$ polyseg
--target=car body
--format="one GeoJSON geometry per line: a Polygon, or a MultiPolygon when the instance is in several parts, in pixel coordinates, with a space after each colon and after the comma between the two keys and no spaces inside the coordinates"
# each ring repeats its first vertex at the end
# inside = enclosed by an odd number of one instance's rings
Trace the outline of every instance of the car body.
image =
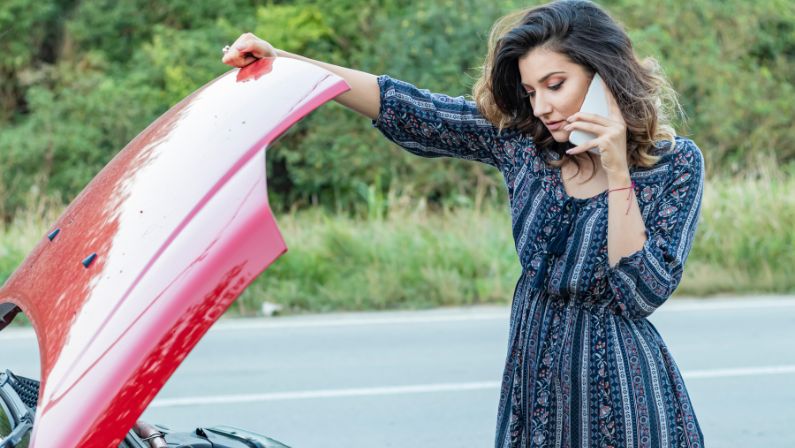
{"type": "Polygon", "coordinates": [[[149,403],[203,335],[257,275],[287,250],[267,202],[264,150],[300,118],[349,88],[343,79],[313,64],[286,58],[263,58],[244,68],[231,70],[193,93],[157,119],[125,147],[74,200],[0,290],[0,326],[5,326],[20,309],[31,321],[40,347],[41,385],[30,447],[117,447],[149,403]]]}

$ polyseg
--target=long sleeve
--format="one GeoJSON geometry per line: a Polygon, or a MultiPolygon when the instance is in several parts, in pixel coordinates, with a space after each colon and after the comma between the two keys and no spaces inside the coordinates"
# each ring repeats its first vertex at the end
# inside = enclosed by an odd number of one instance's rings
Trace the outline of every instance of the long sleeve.
{"type": "Polygon", "coordinates": [[[380,90],[380,108],[378,117],[372,121],[372,126],[378,129],[390,140],[413,154],[426,158],[449,157],[479,161],[500,168],[511,155],[504,150],[504,143],[519,134],[505,129],[501,132],[480,114],[474,102],[466,100],[461,96],[455,98],[439,93],[432,93],[425,89],[420,89],[411,84],[392,78],[387,75],[377,77],[380,90]]]}
{"type": "Polygon", "coordinates": [[[620,259],[616,265],[608,269],[608,281],[615,298],[616,311],[634,320],[647,317],[670,297],[679,285],[683,272],[683,268],[692,246],[700,215],[704,181],[704,164],[702,152],[690,139],[678,139],[677,144],[678,149],[671,162],[673,166],[671,180],[662,191],[660,199],[646,220],[646,230],[647,240],[642,248],[636,252],[620,259]]]}

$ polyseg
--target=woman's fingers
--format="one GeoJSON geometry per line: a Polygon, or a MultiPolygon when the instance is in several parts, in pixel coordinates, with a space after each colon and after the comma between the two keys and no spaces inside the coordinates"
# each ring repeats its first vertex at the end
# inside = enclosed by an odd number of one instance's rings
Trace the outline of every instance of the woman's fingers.
{"type": "Polygon", "coordinates": [[[238,50],[232,45],[225,53],[222,59],[222,63],[235,67],[242,67],[251,63],[257,59],[252,55],[238,50]]]}
{"type": "Polygon", "coordinates": [[[244,33],[231,45],[229,49],[224,55],[222,59],[222,63],[236,67],[243,67],[263,57],[276,57],[275,49],[267,42],[257,37],[251,33],[244,33]]]}
{"type": "Polygon", "coordinates": [[[599,147],[600,139],[594,139],[580,145],[574,147],[566,151],[566,153],[572,155],[584,152],[590,149],[599,147]]]}
{"type": "Polygon", "coordinates": [[[575,121],[564,126],[563,129],[569,131],[577,129],[583,131],[591,133],[591,134],[600,135],[604,133],[606,129],[605,125],[591,123],[583,121],[575,121]]]}
{"type": "Polygon", "coordinates": [[[232,46],[233,49],[243,54],[247,53],[257,58],[268,56],[268,50],[269,44],[250,33],[245,33],[238,38],[232,46]]]}
{"type": "Polygon", "coordinates": [[[607,126],[611,123],[609,119],[600,115],[589,113],[582,112],[578,112],[565,119],[570,122],[574,122],[579,120],[591,122],[603,125],[603,126],[607,126]]]}
{"type": "Polygon", "coordinates": [[[222,61],[223,63],[234,67],[244,67],[258,59],[250,54],[242,53],[233,49],[231,49],[223,56],[222,61]]]}

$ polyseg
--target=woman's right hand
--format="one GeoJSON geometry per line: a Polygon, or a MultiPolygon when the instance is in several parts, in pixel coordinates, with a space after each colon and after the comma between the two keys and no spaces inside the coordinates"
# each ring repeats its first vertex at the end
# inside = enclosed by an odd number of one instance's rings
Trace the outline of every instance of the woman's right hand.
{"type": "Polygon", "coordinates": [[[223,63],[231,66],[241,68],[259,59],[266,57],[277,57],[276,49],[266,41],[259,38],[251,33],[244,33],[231,45],[229,50],[224,55],[222,59],[223,63]]]}

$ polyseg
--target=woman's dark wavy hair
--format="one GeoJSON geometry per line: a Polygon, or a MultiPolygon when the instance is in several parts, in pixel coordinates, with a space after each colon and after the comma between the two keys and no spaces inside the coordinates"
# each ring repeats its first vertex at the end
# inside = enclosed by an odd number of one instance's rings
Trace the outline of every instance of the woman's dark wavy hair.
{"type": "MultiPolygon", "coordinates": [[[[550,165],[559,167],[569,158],[579,167],[577,159],[565,153],[569,143],[556,143],[542,121],[533,115],[532,107],[521,84],[518,60],[536,47],[540,47],[563,54],[590,73],[598,72],[617,100],[627,127],[627,159],[630,166],[651,167],[661,159],[655,153],[655,141],[668,140],[673,148],[675,131],[671,124],[671,115],[676,114],[685,119],[676,94],[666,79],[657,61],[652,58],[639,61],[634,52],[630,39],[622,27],[599,6],[588,0],[559,0],[547,4],[515,12],[501,18],[494,25],[489,36],[489,51],[482,69],[482,74],[473,87],[473,98],[484,117],[500,129],[511,128],[531,135],[536,145],[548,156],[551,151],[558,154],[558,159],[545,157],[550,165]]],[[[590,153],[586,152],[591,161],[596,163],[590,153]]]]}

